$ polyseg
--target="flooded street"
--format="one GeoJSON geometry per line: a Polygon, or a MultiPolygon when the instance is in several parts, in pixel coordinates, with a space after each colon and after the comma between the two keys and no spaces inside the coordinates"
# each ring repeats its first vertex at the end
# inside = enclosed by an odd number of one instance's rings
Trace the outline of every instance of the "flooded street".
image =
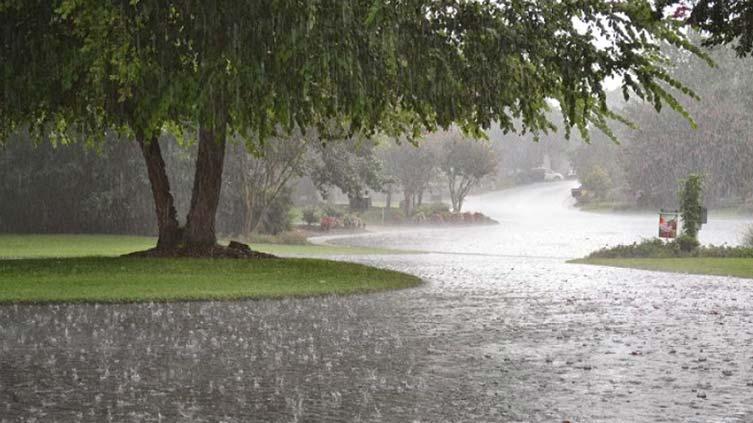
{"type": "MultiPolygon", "coordinates": [[[[571,181],[517,188],[468,199],[467,210],[479,210],[500,221],[499,225],[462,228],[409,229],[333,239],[329,242],[421,250],[427,254],[338,257],[416,274],[427,282],[418,288],[376,295],[265,301],[116,305],[0,306],[0,422],[33,421],[397,421],[495,421],[596,422],[628,421],[753,422],[753,283],[749,280],[596,267],[564,263],[600,247],[655,236],[656,214],[601,214],[580,212],[570,206],[571,181]]],[[[702,243],[737,243],[746,219],[718,219],[713,212],[700,234],[702,243]]]]}
{"type": "Polygon", "coordinates": [[[753,102],[753,0],[641,1],[130,1],[0,1],[2,87],[0,97],[0,423],[115,422],[407,422],[686,422],[753,423],[753,102]],[[599,250],[594,256],[647,257],[683,256],[677,260],[639,263],[641,267],[708,272],[723,276],[694,275],[579,264],[616,262],[577,260],[599,250]],[[645,211],[603,212],[611,205],[645,211]],[[654,241],[660,231],[676,242],[654,241]]]}
{"type": "MultiPolygon", "coordinates": [[[[579,185],[576,181],[559,182],[528,185],[469,198],[463,210],[480,211],[498,221],[500,225],[422,229],[407,231],[388,230],[354,238],[344,236],[341,242],[358,245],[375,245],[433,252],[492,255],[518,257],[547,257],[568,259],[582,257],[601,247],[634,242],[646,238],[656,237],[658,233],[658,213],[649,212],[635,213],[605,213],[583,212],[573,206],[574,200],[570,195],[570,189],[579,185]]],[[[732,218],[720,216],[712,210],[708,222],[699,233],[699,240],[705,244],[738,244],[746,226],[753,222],[753,218],[732,218]]]]}

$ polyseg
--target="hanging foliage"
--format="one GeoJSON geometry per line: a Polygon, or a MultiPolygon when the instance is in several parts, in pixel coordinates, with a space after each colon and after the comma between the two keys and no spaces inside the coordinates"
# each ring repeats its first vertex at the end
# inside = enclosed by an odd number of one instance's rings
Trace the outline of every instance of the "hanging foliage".
{"type": "Polygon", "coordinates": [[[317,0],[208,1],[194,0],[13,0],[0,3],[3,40],[0,46],[0,72],[4,80],[0,100],[0,139],[26,125],[42,140],[51,132],[58,143],[82,138],[96,144],[106,129],[115,129],[137,140],[147,165],[160,233],[159,247],[195,246],[215,251],[215,224],[228,132],[263,141],[279,129],[317,127],[321,133],[334,121],[342,123],[349,135],[370,136],[376,132],[417,137],[423,130],[454,125],[477,137],[495,121],[504,131],[545,132],[554,129],[547,113],[555,102],[561,111],[566,135],[574,128],[587,140],[590,128],[598,128],[613,137],[608,121],[625,119],[608,109],[603,81],[610,77],[621,77],[623,94],[638,96],[660,109],[664,104],[688,116],[674,95],[678,93],[694,97],[694,93],[669,74],[659,46],[665,42],[704,57],[679,30],[682,23],[665,17],[663,5],[646,0],[619,2],[603,0],[584,2],[553,0],[489,2],[454,0],[317,0]],[[179,226],[157,139],[162,130],[198,127],[198,154],[190,205],[185,226],[179,226]]]}

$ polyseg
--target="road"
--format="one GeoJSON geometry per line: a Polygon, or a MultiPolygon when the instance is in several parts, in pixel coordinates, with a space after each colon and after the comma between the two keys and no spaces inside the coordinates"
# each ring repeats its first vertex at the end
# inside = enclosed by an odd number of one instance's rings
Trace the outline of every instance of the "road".
{"type": "MultiPolygon", "coordinates": [[[[753,422],[753,281],[732,278],[671,274],[566,264],[566,258],[578,257],[599,246],[653,236],[657,226],[655,214],[623,215],[584,213],[572,208],[568,195],[571,182],[537,185],[470,198],[468,208],[480,210],[501,221],[497,226],[408,230],[364,235],[337,242],[431,251],[426,254],[338,257],[418,274],[428,282],[417,288],[375,295],[226,303],[209,302],[107,306],[77,305],[1,307],[0,315],[0,421],[350,421],[597,422],[631,421],[753,422]]],[[[713,213],[700,235],[705,242],[734,243],[747,221],[717,219],[713,213]]]]}
{"type": "MultiPolygon", "coordinates": [[[[482,212],[498,221],[500,225],[450,228],[445,227],[429,229],[424,228],[404,229],[399,232],[386,231],[338,241],[351,244],[388,246],[436,252],[468,254],[486,254],[519,257],[577,258],[602,247],[624,243],[629,243],[656,236],[658,232],[658,213],[606,213],[584,212],[574,207],[574,201],[569,190],[579,184],[575,181],[560,182],[534,184],[472,197],[466,201],[465,210],[482,212]]],[[[704,225],[699,236],[702,243],[709,244],[738,244],[745,227],[753,223],[753,219],[723,217],[711,210],[708,224],[704,225]]]]}

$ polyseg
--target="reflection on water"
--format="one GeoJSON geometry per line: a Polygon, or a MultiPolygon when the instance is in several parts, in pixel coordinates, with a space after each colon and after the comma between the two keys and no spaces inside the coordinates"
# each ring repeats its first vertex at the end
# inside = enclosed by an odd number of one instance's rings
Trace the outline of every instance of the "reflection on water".
{"type": "MultiPolygon", "coordinates": [[[[709,276],[680,275],[566,264],[561,257],[579,256],[599,244],[638,238],[639,227],[653,235],[655,216],[615,216],[580,213],[567,205],[568,182],[517,189],[472,199],[469,203],[503,222],[495,227],[431,229],[357,237],[349,242],[436,251],[443,253],[341,258],[411,272],[428,280],[422,287],[377,295],[267,301],[118,305],[0,306],[0,422],[31,421],[345,421],[628,421],[753,422],[753,282],[709,276]]],[[[701,234],[716,241],[734,241],[736,220],[715,227],[713,221],[701,234]]]]}

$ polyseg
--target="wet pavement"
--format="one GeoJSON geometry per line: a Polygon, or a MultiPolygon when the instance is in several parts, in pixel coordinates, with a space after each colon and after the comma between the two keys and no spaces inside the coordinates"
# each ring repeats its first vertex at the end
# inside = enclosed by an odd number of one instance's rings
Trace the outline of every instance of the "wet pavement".
{"type": "MultiPolygon", "coordinates": [[[[597,422],[630,421],[753,422],[753,281],[711,276],[682,275],[568,264],[564,262],[599,246],[654,235],[655,215],[603,215],[582,213],[568,206],[568,182],[495,193],[469,200],[469,208],[482,210],[502,222],[494,227],[413,230],[365,235],[333,242],[421,249],[429,254],[338,257],[418,274],[428,282],[418,288],[375,295],[274,301],[209,302],[104,306],[100,305],[0,306],[0,422],[31,421],[396,421],[494,421],[597,422]]],[[[746,221],[713,219],[701,234],[704,242],[735,242],[746,221]]]]}

